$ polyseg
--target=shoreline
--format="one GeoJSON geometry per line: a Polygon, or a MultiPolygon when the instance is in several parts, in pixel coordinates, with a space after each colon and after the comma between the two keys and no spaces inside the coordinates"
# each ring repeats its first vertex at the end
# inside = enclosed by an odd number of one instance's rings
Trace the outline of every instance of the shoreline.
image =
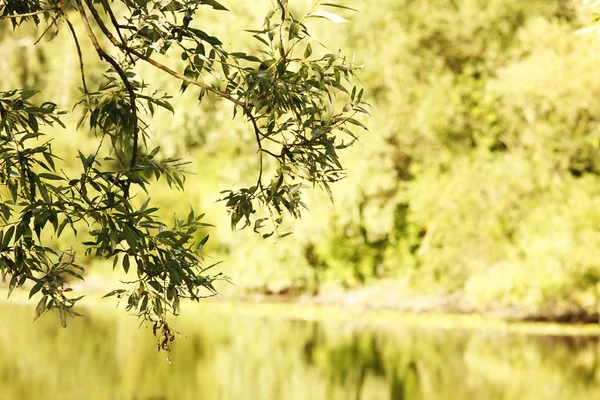
{"type": "MultiPolygon", "coordinates": [[[[235,315],[256,318],[275,318],[326,323],[333,322],[347,324],[362,328],[373,328],[389,330],[406,329],[449,330],[471,333],[482,333],[555,336],[556,337],[600,337],[600,323],[576,323],[537,321],[510,318],[489,313],[459,312],[448,310],[437,310],[415,311],[372,307],[365,305],[334,304],[320,301],[317,297],[250,294],[242,296],[221,296],[202,300],[198,303],[187,301],[181,303],[181,315],[173,318],[193,318],[196,313],[235,315]]],[[[89,291],[77,306],[83,310],[87,309],[126,313],[111,299],[101,299],[103,291],[89,291]]],[[[28,301],[28,290],[15,290],[9,299],[6,295],[8,291],[4,288],[0,288],[0,304],[12,304],[32,308],[32,319],[37,296],[28,301]]]]}

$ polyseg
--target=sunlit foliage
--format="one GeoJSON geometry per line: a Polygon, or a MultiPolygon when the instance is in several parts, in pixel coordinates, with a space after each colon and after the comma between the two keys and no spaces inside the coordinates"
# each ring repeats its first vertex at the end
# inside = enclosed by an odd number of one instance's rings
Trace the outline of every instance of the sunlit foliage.
{"type": "MultiPolygon", "coordinates": [[[[318,58],[341,49],[354,49],[365,67],[359,75],[365,87],[364,100],[373,104],[373,117],[367,121],[371,131],[340,158],[350,177],[332,186],[335,208],[326,194],[316,191],[302,193],[309,209],[299,222],[283,224],[295,233],[281,241],[274,235],[265,241],[249,230],[232,234],[229,224],[217,224],[228,216],[215,203],[222,189],[236,191],[254,186],[258,170],[255,140],[242,118],[230,119],[234,106],[226,101],[205,101],[197,108],[192,87],[168,100],[177,111],[171,119],[167,110],[156,110],[152,141],[166,157],[185,156],[198,176],[189,176],[185,197],[169,190],[161,181],[147,188],[163,219],[189,210],[188,202],[206,212],[205,220],[216,225],[206,246],[224,263],[218,267],[238,285],[217,284],[223,291],[258,290],[270,293],[304,292],[325,294],[334,285],[351,287],[387,278],[402,281],[392,298],[427,293],[459,295],[476,308],[520,309],[535,315],[559,313],[595,315],[600,287],[600,206],[599,202],[600,86],[597,70],[600,41],[595,33],[583,34],[593,21],[593,1],[567,0],[385,0],[376,4],[362,0],[349,0],[343,4],[360,11],[328,9],[352,21],[332,28],[323,18],[304,21],[313,35],[332,50],[311,43],[311,50],[318,58]]],[[[3,89],[18,87],[41,88],[65,110],[79,99],[78,56],[67,35],[60,34],[54,41],[32,46],[42,31],[32,32],[23,24],[14,34],[7,23],[0,25],[4,57],[0,58],[1,68],[14,71],[0,81],[3,89]],[[67,69],[51,55],[57,52],[70,61],[67,69]],[[53,82],[71,82],[63,88],[53,82]]],[[[262,23],[270,5],[242,2],[226,4],[231,10],[205,22],[206,31],[221,39],[227,51],[251,54],[262,44],[251,35],[235,36],[233,26],[251,30],[262,23]]],[[[85,135],[55,135],[53,143],[88,155],[95,150],[85,135]]],[[[155,90],[175,91],[180,85],[142,65],[136,66],[155,90]]],[[[89,50],[83,57],[96,76],[105,70],[89,50]]],[[[79,158],[65,158],[65,171],[81,174],[79,158]]],[[[303,1],[289,2],[296,16],[306,13],[310,5],[303,1]]],[[[183,72],[190,59],[168,58],[173,67],[183,72]]],[[[266,154],[266,170],[277,171],[279,161],[266,154]]],[[[97,260],[84,259],[88,272],[101,269],[97,260]]],[[[74,244],[66,230],[56,244],[74,244]]],[[[257,219],[270,217],[266,210],[255,214],[257,219]]],[[[83,27],[75,25],[76,31],[85,36],[83,27]]],[[[205,236],[204,231],[195,234],[198,241],[205,236]]],[[[75,245],[79,255],[85,250],[75,245]]]]}
{"type": "Polygon", "coordinates": [[[170,101],[176,90],[158,91],[142,69],[142,64],[179,82],[180,92],[192,92],[199,102],[209,98],[229,103],[233,116],[244,120],[259,170],[252,186],[222,192],[222,199],[230,214],[232,229],[250,226],[264,238],[288,235],[279,229],[286,214],[298,219],[304,206],[301,194],[307,183],[330,191],[330,184],[346,176],[337,152],[355,143],[354,128],[366,128],[355,116],[368,113],[362,100],[363,91],[354,84],[355,62],[338,52],[315,55],[312,49],[320,43],[312,38],[305,22],[312,19],[325,19],[335,23],[348,22],[333,11],[349,9],[335,4],[314,2],[306,12],[297,15],[285,1],[276,1],[265,17],[261,28],[245,33],[257,41],[253,52],[227,50],[220,39],[206,32],[202,22],[227,10],[223,4],[213,0],[150,1],[64,0],[37,1],[13,0],[0,2],[0,20],[17,31],[28,26],[40,26],[39,47],[57,35],[69,36],[78,56],[73,60],[79,81],[56,82],[66,90],[79,84],[81,93],[74,107],[80,116],[75,128],[91,141],[88,131],[94,135],[92,153],[78,151],[79,165],[76,172],[68,173],[55,163],[70,156],[56,148],[43,132],[57,125],[66,128],[56,100],[36,93],[37,87],[0,91],[0,180],[7,190],[1,192],[0,271],[9,278],[9,291],[32,282],[30,297],[41,293],[35,316],[57,307],[64,327],[67,315],[77,315],[72,306],[81,297],[69,298],[69,276],[80,278],[83,269],[74,250],[54,247],[44,233],[48,232],[58,239],[65,230],[85,232],[84,253],[136,272],[128,289],[117,289],[107,294],[125,300],[129,309],[153,323],[160,348],[168,350],[174,336],[166,321],[167,312],[178,314],[180,299],[196,300],[217,293],[212,282],[225,277],[203,262],[202,251],[209,235],[198,238],[197,232],[208,225],[193,209],[184,218],[174,217],[172,222],[162,219],[147,194],[153,182],[163,178],[170,187],[183,190],[187,163],[178,157],[163,157],[159,147],[152,146],[153,133],[151,120],[158,108],[177,113],[170,101]],[[85,62],[88,53],[93,51],[108,69],[100,74],[85,62]],[[268,217],[256,218],[256,212],[265,208],[268,217]],[[173,65],[172,58],[183,61],[183,65],[173,65]]]}

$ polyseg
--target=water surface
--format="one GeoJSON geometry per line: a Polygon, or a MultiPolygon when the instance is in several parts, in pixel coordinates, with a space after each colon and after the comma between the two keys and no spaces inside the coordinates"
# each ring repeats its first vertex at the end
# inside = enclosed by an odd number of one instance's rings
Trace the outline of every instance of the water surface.
{"type": "Polygon", "coordinates": [[[85,317],[70,320],[68,329],[61,328],[57,316],[47,315],[33,323],[33,308],[0,303],[0,398],[4,400],[53,399],[72,399],[181,400],[188,399],[257,400],[440,399],[600,399],[600,343],[597,338],[550,337],[418,328],[386,327],[362,327],[354,323],[297,321],[276,317],[245,316],[239,313],[200,312],[180,318],[174,324],[185,336],[176,341],[170,366],[164,352],[157,352],[150,329],[138,329],[136,319],[114,310],[85,309],[85,317]]]}

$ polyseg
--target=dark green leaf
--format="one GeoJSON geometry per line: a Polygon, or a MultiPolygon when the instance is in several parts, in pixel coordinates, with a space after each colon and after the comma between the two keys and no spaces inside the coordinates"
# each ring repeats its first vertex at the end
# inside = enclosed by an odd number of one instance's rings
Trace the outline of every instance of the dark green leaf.
{"type": "Polygon", "coordinates": [[[37,319],[46,309],[46,305],[48,298],[47,294],[46,296],[45,294],[40,300],[37,305],[35,311],[35,315],[34,320],[38,320],[37,319]]]}

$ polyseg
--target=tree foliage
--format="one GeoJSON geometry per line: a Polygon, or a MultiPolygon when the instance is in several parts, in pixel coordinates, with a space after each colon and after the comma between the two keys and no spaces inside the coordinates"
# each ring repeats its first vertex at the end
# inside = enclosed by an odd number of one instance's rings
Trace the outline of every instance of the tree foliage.
{"type": "Polygon", "coordinates": [[[75,105],[80,115],[77,129],[94,133],[98,147],[91,155],[79,151],[80,169],[75,175],[58,168],[56,162],[67,155],[58,153],[43,131],[54,124],[65,128],[64,112],[32,87],[0,92],[0,181],[8,190],[0,190],[0,270],[9,280],[9,291],[31,282],[30,296],[41,295],[35,317],[56,307],[65,327],[67,315],[78,315],[72,308],[81,297],[70,297],[69,277],[80,278],[83,268],[72,250],[52,248],[47,234],[58,238],[65,230],[84,230],[92,238],[84,242],[87,254],[113,261],[113,265],[136,273],[128,288],[110,292],[127,303],[127,308],[153,324],[160,348],[168,349],[174,336],[166,321],[167,313],[178,314],[181,298],[195,300],[216,294],[213,282],[224,277],[203,263],[202,250],[209,236],[197,241],[194,234],[208,225],[194,211],[169,223],[156,217],[158,209],[143,195],[152,181],[164,178],[172,188],[183,189],[187,163],[177,158],[162,158],[160,148],[150,148],[151,118],[159,107],[176,113],[169,102],[172,94],[152,89],[139,72],[139,64],[148,64],[179,81],[181,91],[196,90],[199,102],[208,97],[233,104],[233,118],[244,118],[256,145],[258,172],[254,186],[221,192],[223,201],[230,213],[232,229],[250,227],[264,237],[285,235],[279,228],[286,214],[298,219],[304,206],[301,195],[307,183],[330,192],[329,185],[345,176],[337,152],[355,143],[355,128],[365,128],[356,116],[368,113],[353,74],[360,67],[339,52],[313,56],[313,48],[321,45],[309,32],[305,21],[317,18],[339,23],[347,21],[335,12],[349,12],[345,6],[315,1],[306,13],[296,15],[286,0],[278,0],[265,17],[262,28],[248,32],[256,39],[257,50],[253,53],[226,51],[220,39],[202,30],[202,19],[228,10],[216,0],[0,0],[0,19],[18,29],[27,24],[41,27],[41,36],[70,35],[79,57],[81,100],[75,105]],[[84,63],[87,41],[108,68],[102,76],[90,76],[84,63]],[[180,57],[186,64],[181,71],[169,65],[172,57],[180,57]],[[255,218],[258,208],[267,208],[270,218],[255,218]],[[75,26],[84,26],[87,37],[78,36],[75,26]]]}
{"type": "Polygon", "coordinates": [[[348,287],[375,283],[367,303],[393,308],[411,301],[412,296],[449,294],[451,302],[460,297],[460,305],[481,310],[492,308],[519,310],[521,316],[594,315],[600,309],[597,301],[600,291],[600,196],[600,82],[594,66],[600,61],[598,35],[577,35],[579,30],[590,25],[591,10],[579,0],[525,1],[500,0],[430,1],[424,2],[387,0],[370,9],[365,0],[351,3],[363,11],[359,23],[347,24],[343,39],[361,49],[361,57],[382,68],[366,68],[360,76],[377,112],[368,125],[377,133],[342,157],[352,178],[336,185],[336,207],[325,216],[327,201],[311,201],[311,211],[294,230],[294,236],[275,247],[239,236],[226,237],[230,260],[240,260],[236,266],[230,263],[223,269],[251,289],[277,293],[297,291],[326,292],[324,298],[331,298],[331,283],[348,287]],[[395,38],[393,44],[380,38],[395,38]]]}

